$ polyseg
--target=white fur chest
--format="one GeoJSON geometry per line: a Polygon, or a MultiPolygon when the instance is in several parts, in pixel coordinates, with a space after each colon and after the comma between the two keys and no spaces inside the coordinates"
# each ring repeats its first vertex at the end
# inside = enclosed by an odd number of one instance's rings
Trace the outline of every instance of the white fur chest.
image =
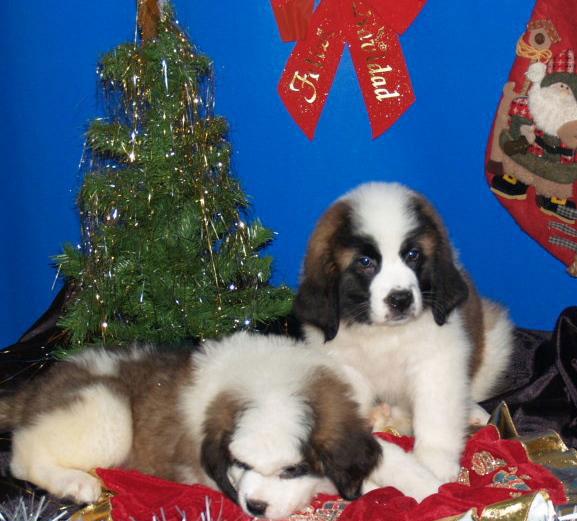
{"type": "MultiPolygon", "coordinates": [[[[460,314],[456,311],[444,326],[436,325],[430,312],[425,312],[418,318],[406,324],[398,326],[382,326],[357,324],[349,326],[342,324],[336,337],[331,341],[320,345],[319,349],[324,350],[344,364],[352,366],[366,378],[372,389],[374,399],[384,401],[392,405],[398,405],[410,408],[413,398],[413,379],[418,372],[436,371],[444,373],[450,371],[445,362],[449,358],[459,366],[466,366],[470,352],[470,343],[463,333],[460,314]]],[[[313,337],[309,329],[307,336],[311,341],[313,337]]]]}

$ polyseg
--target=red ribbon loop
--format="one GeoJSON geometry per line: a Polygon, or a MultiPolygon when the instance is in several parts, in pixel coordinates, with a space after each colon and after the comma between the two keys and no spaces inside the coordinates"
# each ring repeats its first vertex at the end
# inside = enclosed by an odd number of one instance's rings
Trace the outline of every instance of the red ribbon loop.
{"type": "MultiPolygon", "coordinates": [[[[368,111],[374,138],[386,131],[415,100],[408,71],[399,40],[399,35],[407,29],[424,5],[427,0],[322,0],[310,19],[306,37],[297,43],[286,65],[278,87],[280,96],[289,112],[308,137],[312,139],[338,68],[345,43],[349,45],[353,61],[368,111]]],[[[289,18],[286,11],[303,7],[303,0],[272,0],[275,13],[281,3],[285,11],[285,21],[289,18]]]]}

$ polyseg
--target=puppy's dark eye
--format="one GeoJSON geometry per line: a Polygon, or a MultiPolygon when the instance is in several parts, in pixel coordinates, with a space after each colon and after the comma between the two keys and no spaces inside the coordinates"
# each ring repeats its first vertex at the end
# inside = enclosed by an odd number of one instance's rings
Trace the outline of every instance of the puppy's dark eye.
{"type": "Polygon", "coordinates": [[[283,479],[292,479],[300,477],[305,475],[310,472],[310,466],[306,463],[300,463],[300,464],[292,466],[285,467],[281,473],[279,477],[283,479]]]}
{"type": "Polygon", "coordinates": [[[376,268],[376,264],[375,260],[370,257],[366,256],[363,256],[358,258],[357,259],[356,261],[358,266],[362,269],[366,271],[371,271],[375,269],[376,268]]]}
{"type": "Polygon", "coordinates": [[[411,248],[405,255],[405,261],[410,263],[414,263],[418,262],[421,258],[422,254],[421,250],[418,248],[411,248]]]}
{"type": "Polygon", "coordinates": [[[247,464],[236,459],[233,459],[232,462],[233,465],[238,467],[244,470],[250,470],[253,468],[247,464]]]}

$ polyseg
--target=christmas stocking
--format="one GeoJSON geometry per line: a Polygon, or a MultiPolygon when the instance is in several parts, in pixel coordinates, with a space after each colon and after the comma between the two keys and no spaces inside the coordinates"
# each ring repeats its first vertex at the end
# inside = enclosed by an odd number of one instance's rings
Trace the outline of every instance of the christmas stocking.
{"type": "Polygon", "coordinates": [[[577,50],[577,10],[574,0],[537,0],[531,19],[516,45],[516,58],[498,108],[487,151],[486,173],[490,188],[523,229],[566,265],[573,276],[577,276],[577,213],[575,194],[577,175],[577,72],[574,54],[577,50]]]}

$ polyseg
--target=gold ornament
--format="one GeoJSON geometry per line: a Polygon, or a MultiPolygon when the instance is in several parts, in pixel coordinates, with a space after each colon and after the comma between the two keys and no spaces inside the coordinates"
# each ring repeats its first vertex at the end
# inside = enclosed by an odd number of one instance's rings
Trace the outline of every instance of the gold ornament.
{"type": "Polygon", "coordinates": [[[506,461],[496,458],[490,453],[487,451],[482,451],[474,454],[472,458],[471,465],[473,470],[477,475],[484,476],[489,474],[500,468],[506,466],[506,461]]]}

